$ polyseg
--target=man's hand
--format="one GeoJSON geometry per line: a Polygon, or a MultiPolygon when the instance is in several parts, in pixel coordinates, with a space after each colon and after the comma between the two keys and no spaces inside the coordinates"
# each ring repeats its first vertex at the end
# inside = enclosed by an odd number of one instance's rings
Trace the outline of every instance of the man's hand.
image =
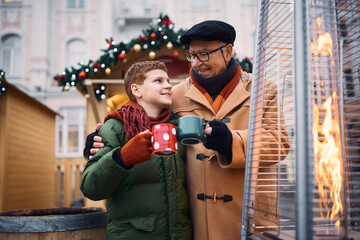
{"type": "Polygon", "coordinates": [[[98,132],[102,126],[101,122],[96,125],[96,131],[88,135],[86,138],[85,146],[83,151],[83,155],[85,159],[91,159],[100,149],[104,147],[104,145],[100,136],[98,136],[98,132]]]}
{"type": "Polygon", "coordinates": [[[209,149],[215,150],[221,154],[225,155],[229,158],[233,157],[232,156],[232,142],[233,140],[231,131],[228,128],[225,123],[218,121],[210,121],[206,126],[204,131],[207,136],[206,138],[205,147],[209,149]]]}

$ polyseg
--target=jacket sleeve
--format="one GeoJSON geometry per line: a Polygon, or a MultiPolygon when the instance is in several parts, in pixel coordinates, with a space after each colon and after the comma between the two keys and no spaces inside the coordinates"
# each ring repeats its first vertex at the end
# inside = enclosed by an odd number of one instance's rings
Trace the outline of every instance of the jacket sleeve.
{"type": "MultiPolygon", "coordinates": [[[[264,101],[262,112],[262,116],[259,127],[255,126],[253,141],[254,145],[253,149],[260,151],[253,157],[260,161],[260,165],[264,166],[276,164],[281,160],[285,159],[290,149],[290,145],[284,120],[282,110],[278,114],[278,105],[277,90],[275,84],[267,83],[265,87],[267,92],[264,95],[264,101]]],[[[220,165],[225,168],[245,168],[248,134],[248,129],[244,130],[231,130],[233,138],[232,151],[232,160],[226,159],[226,156],[217,153],[220,165]]]]}
{"type": "Polygon", "coordinates": [[[81,190],[86,197],[92,200],[101,200],[110,197],[111,195],[126,176],[129,171],[123,168],[113,160],[113,155],[121,146],[121,139],[125,139],[125,135],[122,123],[114,119],[107,120],[98,133],[103,139],[104,147],[87,162],[81,180],[81,184],[80,186],[81,190]]]}

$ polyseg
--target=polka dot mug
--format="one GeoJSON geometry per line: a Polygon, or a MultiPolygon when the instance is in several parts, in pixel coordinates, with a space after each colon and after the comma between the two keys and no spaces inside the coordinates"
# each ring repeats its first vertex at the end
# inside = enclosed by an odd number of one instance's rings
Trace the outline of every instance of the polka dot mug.
{"type": "Polygon", "coordinates": [[[177,153],[178,146],[177,145],[177,135],[176,126],[166,123],[160,123],[162,124],[157,124],[152,127],[152,136],[151,140],[152,144],[152,150],[154,155],[159,156],[169,156],[173,155],[177,153]]]}

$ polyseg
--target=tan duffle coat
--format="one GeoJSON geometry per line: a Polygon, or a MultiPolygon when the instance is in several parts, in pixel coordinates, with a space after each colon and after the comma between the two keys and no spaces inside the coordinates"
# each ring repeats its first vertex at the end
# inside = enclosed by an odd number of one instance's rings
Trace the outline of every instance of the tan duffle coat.
{"type": "MultiPolygon", "coordinates": [[[[172,111],[179,116],[196,115],[203,118],[207,121],[215,119],[222,119],[231,131],[233,138],[231,164],[227,163],[225,156],[219,154],[215,151],[206,148],[201,143],[196,145],[187,147],[186,168],[187,193],[188,193],[195,240],[205,240],[240,239],[244,184],[244,179],[248,130],[248,125],[250,101],[251,74],[243,72],[239,83],[223,104],[218,113],[214,112],[210,104],[206,98],[191,82],[190,77],[183,82],[177,85],[173,89],[173,102],[172,111]],[[232,201],[226,201],[219,199],[210,199],[209,196],[224,197],[224,195],[231,196],[232,201]],[[202,196],[208,196],[203,199],[202,196]]],[[[270,206],[275,206],[276,196],[271,196],[271,194],[262,194],[262,196],[257,196],[257,200],[262,203],[262,209],[276,213],[279,210],[270,206]],[[258,199],[260,197],[264,199],[258,199]]],[[[269,98],[269,108],[274,110],[264,114],[265,118],[276,113],[276,89],[270,94],[266,94],[265,98],[269,98]]],[[[268,144],[274,143],[278,143],[277,135],[279,131],[272,131],[275,129],[262,129],[262,133],[267,139],[268,144]]],[[[267,224],[275,224],[276,218],[271,213],[271,216],[260,216],[260,219],[268,219],[267,224]]],[[[284,142],[282,150],[286,156],[287,140],[285,135],[281,141],[284,142]]],[[[275,172],[275,167],[273,163],[266,171],[275,172]]]]}

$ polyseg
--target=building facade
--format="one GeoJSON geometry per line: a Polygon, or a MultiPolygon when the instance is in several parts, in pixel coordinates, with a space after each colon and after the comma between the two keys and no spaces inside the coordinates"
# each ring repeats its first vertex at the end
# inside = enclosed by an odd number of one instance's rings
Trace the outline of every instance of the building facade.
{"type": "MultiPolygon", "coordinates": [[[[168,15],[174,24],[176,29],[187,29],[196,23],[209,19],[216,19],[225,21],[233,25],[237,32],[235,47],[237,58],[253,57],[254,35],[255,31],[256,1],[248,0],[100,0],[1,0],[0,11],[0,67],[6,74],[8,81],[62,115],[56,120],[55,151],[57,159],[73,159],[78,162],[82,157],[82,150],[86,134],[85,130],[86,100],[74,87],[64,92],[53,79],[54,75],[62,72],[66,68],[77,67],[79,63],[95,60],[102,54],[101,50],[106,47],[105,39],[112,37],[115,42],[126,41],[141,35],[141,31],[156,19],[160,13],[168,15]]],[[[75,189],[76,181],[71,181],[75,189]]]]}

